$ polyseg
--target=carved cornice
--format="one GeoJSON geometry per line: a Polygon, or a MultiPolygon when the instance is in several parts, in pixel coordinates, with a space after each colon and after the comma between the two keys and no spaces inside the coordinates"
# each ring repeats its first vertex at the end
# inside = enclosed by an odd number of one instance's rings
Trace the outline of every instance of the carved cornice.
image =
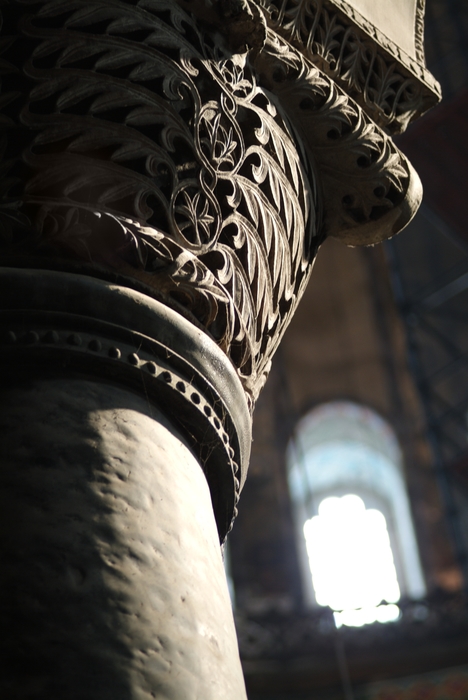
{"type": "Polygon", "coordinates": [[[250,417],[243,389],[233,367],[222,351],[203,333],[166,306],[136,291],[87,276],[54,271],[0,267],[0,354],[2,370],[10,376],[17,371],[23,382],[28,374],[60,376],[65,370],[68,376],[75,373],[123,385],[144,394],[145,399],[163,406],[165,414],[179,427],[200,462],[209,484],[220,540],[223,541],[236,515],[240,491],[245,481],[250,453],[250,417]]]}
{"type": "Polygon", "coordinates": [[[326,235],[341,239],[349,245],[363,245],[377,243],[399,232],[412,219],[421,202],[422,188],[419,178],[406,157],[400,152],[391,139],[361,108],[344,90],[275,32],[268,30],[265,45],[255,59],[255,66],[260,75],[260,82],[275,93],[297,129],[300,141],[307,149],[309,158],[316,166],[322,188],[323,204],[323,230],[326,235]]]}
{"type": "Polygon", "coordinates": [[[425,67],[422,37],[424,9],[424,0],[418,0],[416,20],[416,60],[407,54],[346,2],[342,0],[260,0],[259,4],[264,8],[267,25],[302,52],[304,56],[345,89],[378,125],[392,133],[400,133],[405,130],[408,124],[440,101],[441,93],[439,84],[425,67]]]}
{"type": "MultiPolygon", "coordinates": [[[[425,66],[424,34],[424,21],[426,0],[416,0],[415,31],[415,52],[417,60],[421,65],[425,66]]],[[[440,86],[431,74],[427,71],[429,73],[428,80],[429,84],[434,83],[434,90],[440,92],[440,86]]]]}

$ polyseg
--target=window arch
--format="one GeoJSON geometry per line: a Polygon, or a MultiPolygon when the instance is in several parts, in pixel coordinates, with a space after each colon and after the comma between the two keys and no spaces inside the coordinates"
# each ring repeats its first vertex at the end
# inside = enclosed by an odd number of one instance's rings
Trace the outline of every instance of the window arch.
{"type": "MultiPolygon", "coordinates": [[[[379,511],[385,519],[401,595],[413,598],[424,597],[425,589],[404,477],[401,450],[392,428],[374,410],[346,401],[333,401],[319,406],[308,413],[298,424],[295,437],[288,447],[287,457],[289,485],[294,508],[298,543],[306,602],[313,607],[319,602],[313,586],[304,530],[304,524],[314,518],[316,533],[319,526],[317,518],[320,505],[331,498],[336,508],[345,496],[353,495],[363,502],[366,510],[379,511]]],[[[357,501],[352,501],[357,508],[357,501]]]]}

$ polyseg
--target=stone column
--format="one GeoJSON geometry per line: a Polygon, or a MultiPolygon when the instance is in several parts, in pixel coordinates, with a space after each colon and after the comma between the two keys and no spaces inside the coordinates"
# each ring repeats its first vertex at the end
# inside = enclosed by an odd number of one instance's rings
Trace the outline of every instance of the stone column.
{"type": "Polygon", "coordinates": [[[1,344],[0,441],[0,536],[3,555],[0,582],[1,600],[2,696],[14,698],[210,698],[241,698],[245,695],[230,604],[219,544],[230,524],[237,499],[239,466],[248,454],[248,411],[238,377],[217,346],[201,331],[166,306],[134,290],[83,275],[44,270],[3,268],[0,275],[0,314],[4,330],[1,344]]]}
{"type": "Polygon", "coordinates": [[[196,698],[245,697],[243,683],[209,490],[200,464],[186,440],[161,411],[130,390],[68,373],[66,377],[30,378],[2,388],[1,427],[6,431],[2,444],[1,500],[2,540],[2,660],[5,665],[1,688],[4,698],[196,698]]]}
{"type": "Polygon", "coordinates": [[[411,219],[421,199],[419,179],[388,136],[431,103],[431,87],[414,74],[382,84],[382,57],[376,36],[353,49],[362,27],[342,31],[339,60],[318,39],[325,16],[322,6],[308,5],[301,17],[316,13],[310,42],[288,8],[251,3],[154,0],[12,0],[3,15],[1,116],[6,136],[3,140],[0,266],[1,444],[1,544],[4,555],[1,579],[2,697],[42,700],[164,698],[175,700],[241,700],[245,694],[219,545],[231,528],[248,465],[251,413],[275,350],[306,285],[316,252],[327,234],[354,244],[372,244],[397,232],[411,219]],[[369,50],[375,53],[369,75],[362,72],[369,50]],[[350,53],[358,57],[350,74],[350,53]]]}

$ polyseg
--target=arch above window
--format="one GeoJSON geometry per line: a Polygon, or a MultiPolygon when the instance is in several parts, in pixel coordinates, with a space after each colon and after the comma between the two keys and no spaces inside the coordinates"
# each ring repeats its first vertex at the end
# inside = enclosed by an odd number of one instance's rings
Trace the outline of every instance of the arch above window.
{"type": "Polygon", "coordinates": [[[400,587],[402,595],[412,598],[419,598],[425,595],[425,588],[404,476],[401,451],[396,437],[390,425],[371,409],[346,401],[333,401],[319,406],[308,413],[298,424],[294,440],[290,443],[287,454],[289,486],[294,508],[306,601],[313,606],[317,604],[312,585],[309,565],[303,532],[304,523],[317,515],[319,504],[327,497],[338,497],[353,493],[363,500],[366,507],[379,510],[386,519],[400,587]]]}

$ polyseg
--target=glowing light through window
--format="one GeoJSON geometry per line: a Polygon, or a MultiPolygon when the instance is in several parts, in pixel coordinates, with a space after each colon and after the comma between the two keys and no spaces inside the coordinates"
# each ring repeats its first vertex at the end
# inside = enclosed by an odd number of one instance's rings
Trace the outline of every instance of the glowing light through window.
{"type": "Polygon", "coordinates": [[[361,626],[375,621],[388,622],[397,619],[400,611],[397,604],[400,594],[385,517],[379,510],[367,509],[361,498],[350,494],[341,498],[331,497],[324,499],[319,506],[318,515],[304,523],[304,532],[314,588],[318,604],[332,608],[335,612],[336,625],[361,626]]]}

